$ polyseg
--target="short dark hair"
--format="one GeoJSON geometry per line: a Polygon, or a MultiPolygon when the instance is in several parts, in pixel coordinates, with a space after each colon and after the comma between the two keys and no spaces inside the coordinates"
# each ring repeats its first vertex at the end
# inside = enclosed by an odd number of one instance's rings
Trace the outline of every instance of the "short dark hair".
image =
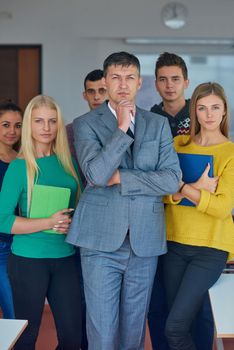
{"type": "Polygon", "coordinates": [[[103,71],[100,69],[96,69],[92,71],[87,74],[84,80],[84,88],[86,91],[86,85],[87,81],[94,81],[92,82],[100,80],[103,78],[103,71]]]}
{"type": "Polygon", "coordinates": [[[140,63],[137,57],[127,52],[121,51],[123,52],[119,52],[113,53],[106,58],[103,65],[103,70],[104,78],[107,74],[107,71],[110,66],[115,65],[120,65],[123,67],[128,67],[131,65],[135,66],[140,74],[140,63]]]}
{"type": "Polygon", "coordinates": [[[20,107],[11,100],[9,99],[2,99],[4,100],[0,100],[0,117],[6,112],[11,111],[15,112],[19,112],[22,117],[23,113],[20,107]]]}
{"type": "Polygon", "coordinates": [[[177,66],[180,68],[181,68],[184,79],[187,80],[188,78],[188,72],[186,64],[182,57],[179,56],[173,53],[165,52],[159,56],[156,62],[155,69],[155,76],[157,79],[157,75],[159,68],[166,66],[177,66]]]}

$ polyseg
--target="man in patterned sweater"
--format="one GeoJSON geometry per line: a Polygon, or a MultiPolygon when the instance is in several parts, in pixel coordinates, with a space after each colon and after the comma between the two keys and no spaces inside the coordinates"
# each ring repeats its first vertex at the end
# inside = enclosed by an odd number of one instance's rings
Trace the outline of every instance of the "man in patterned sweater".
{"type": "Polygon", "coordinates": [[[185,63],[182,58],[174,54],[164,52],[159,58],[156,63],[155,74],[156,79],[155,84],[156,89],[162,98],[162,101],[159,105],[155,104],[151,109],[152,112],[162,115],[168,118],[173,137],[183,134],[188,134],[189,132],[190,121],[189,114],[189,100],[185,100],[184,93],[189,84],[187,68],[185,63]]]}
{"type": "MultiPolygon", "coordinates": [[[[162,101],[159,105],[155,104],[150,110],[155,113],[164,116],[168,119],[173,137],[178,135],[189,134],[190,123],[189,110],[189,104],[190,100],[185,100],[185,91],[189,84],[187,68],[183,58],[173,53],[166,52],[161,54],[156,62],[155,73],[155,87],[162,99],[162,101]]],[[[153,350],[170,350],[166,338],[164,334],[164,330],[168,312],[164,285],[163,280],[163,271],[162,260],[159,256],[157,271],[154,282],[148,316],[148,322],[153,350]]],[[[193,337],[198,350],[212,350],[214,327],[213,319],[208,295],[206,295],[202,306],[196,320],[193,331],[193,337]]]]}
{"type": "Polygon", "coordinates": [[[186,99],[188,100],[185,100],[185,104],[179,112],[174,116],[173,116],[165,111],[167,110],[162,106],[164,106],[162,101],[159,105],[155,104],[151,109],[151,112],[162,115],[168,118],[171,129],[171,130],[173,137],[177,136],[178,135],[188,134],[189,132],[190,123],[189,112],[189,105],[190,99],[186,99]]]}

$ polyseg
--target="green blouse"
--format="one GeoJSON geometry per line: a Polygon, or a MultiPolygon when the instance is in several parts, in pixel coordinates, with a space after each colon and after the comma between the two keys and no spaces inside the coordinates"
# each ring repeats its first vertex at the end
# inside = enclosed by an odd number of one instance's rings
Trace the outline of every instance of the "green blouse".
{"type": "MultiPolygon", "coordinates": [[[[24,159],[16,159],[10,163],[10,164],[5,175],[0,194],[0,232],[11,233],[12,227],[16,218],[15,209],[18,203],[20,211],[22,217],[27,217],[27,186],[26,163],[24,159]]],[[[12,249],[13,254],[25,257],[34,258],[56,258],[65,257],[74,254],[75,250],[73,246],[65,242],[66,237],[64,234],[52,233],[47,233],[40,231],[40,232],[25,234],[15,234],[13,238],[12,249]]],[[[75,206],[77,190],[77,183],[73,177],[64,170],[56,155],[52,155],[47,157],[38,158],[37,162],[39,169],[39,174],[37,184],[62,187],[66,187],[71,189],[70,208],[74,208],[75,206]]]]}

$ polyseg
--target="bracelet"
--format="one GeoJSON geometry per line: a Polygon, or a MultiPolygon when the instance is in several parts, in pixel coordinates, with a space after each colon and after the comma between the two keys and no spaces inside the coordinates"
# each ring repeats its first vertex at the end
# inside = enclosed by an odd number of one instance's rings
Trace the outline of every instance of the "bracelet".
{"type": "Polygon", "coordinates": [[[183,189],[186,184],[187,183],[182,183],[184,184],[180,187],[179,192],[180,193],[181,193],[183,189]]]}

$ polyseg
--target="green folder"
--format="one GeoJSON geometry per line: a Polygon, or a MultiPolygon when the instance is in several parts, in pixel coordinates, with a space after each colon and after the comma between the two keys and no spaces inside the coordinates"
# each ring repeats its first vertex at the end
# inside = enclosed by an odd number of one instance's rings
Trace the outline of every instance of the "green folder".
{"type": "MultiPolygon", "coordinates": [[[[69,188],[41,185],[35,184],[33,188],[32,195],[30,213],[29,218],[47,218],[49,217],[58,211],[69,207],[69,203],[70,199],[71,191],[69,188]]],[[[45,230],[42,232],[56,233],[56,231],[52,230],[45,230]]]]}

